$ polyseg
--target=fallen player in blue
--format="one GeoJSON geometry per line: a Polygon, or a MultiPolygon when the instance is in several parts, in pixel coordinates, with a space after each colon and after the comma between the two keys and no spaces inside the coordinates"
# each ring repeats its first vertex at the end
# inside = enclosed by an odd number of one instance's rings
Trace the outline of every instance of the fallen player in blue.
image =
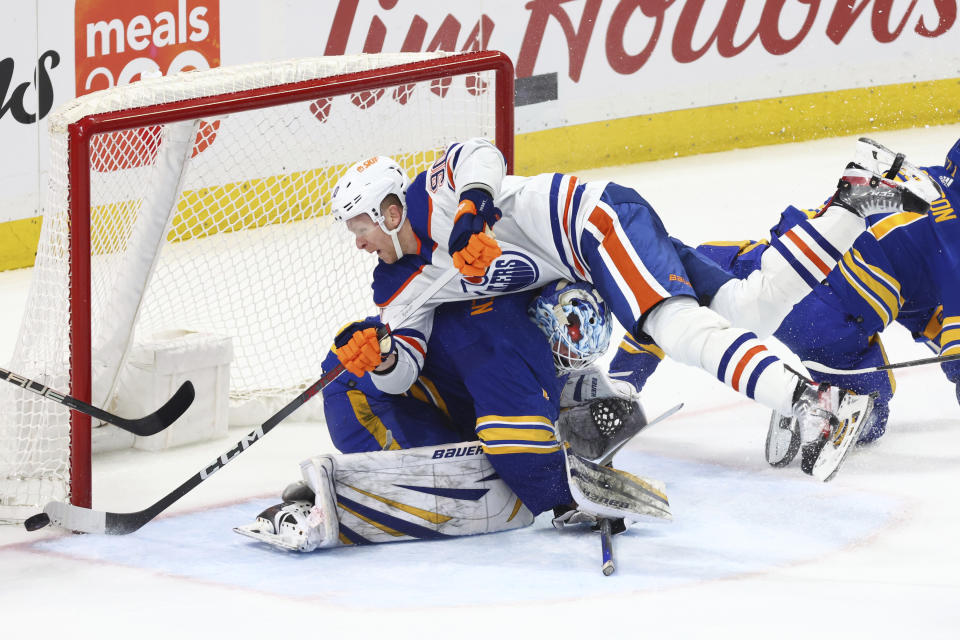
{"type": "MultiPolygon", "coordinates": [[[[884,434],[896,381],[891,371],[877,371],[849,374],[843,372],[887,364],[880,333],[894,322],[908,329],[916,341],[927,345],[936,355],[960,354],[960,186],[955,180],[960,159],[960,140],[948,150],[944,164],[919,168],[938,182],[944,194],[923,214],[893,210],[879,211],[867,217],[868,230],[857,238],[825,280],[793,308],[773,334],[806,363],[813,381],[844,387],[861,394],[876,393],[873,415],[860,434],[859,443],[872,442],[884,434]]],[[[771,241],[709,242],[696,248],[697,253],[714,261],[728,278],[742,278],[758,269],[761,256],[796,226],[816,212],[790,206],[771,230],[771,241]]],[[[652,340],[638,340],[626,335],[611,363],[610,376],[629,382],[639,392],[664,355],[652,340]]],[[[771,466],[786,466],[800,450],[797,421],[774,411],[767,440],[766,457],[771,466]]],[[[957,388],[957,399],[960,403],[960,360],[940,364],[945,375],[957,388]]],[[[901,173],[897,180],[909,179],[901,173]]]]}

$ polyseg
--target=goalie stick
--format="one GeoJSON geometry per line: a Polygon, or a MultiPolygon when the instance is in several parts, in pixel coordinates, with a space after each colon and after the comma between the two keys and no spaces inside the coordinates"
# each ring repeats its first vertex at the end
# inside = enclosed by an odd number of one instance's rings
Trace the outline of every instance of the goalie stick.
{"type": "MultiPolygon", "coordinates": [[[[613,521],[609,518],[598,518],[598,526],[601,542],[602,563],[601,569],[604,576],[611,576],[615,570],[615,564],[613,550],[613,521]]],[[[645,424],[633,433],[629,437],[618,443],[597,462],[603,466],[612,466],[613,457],[634,437],[648,427],[662,421],[676,413],[683,407],[683,402],[669,409],[653,420],[645,424]]]]}
{"type": "MultiPolygon", "coordinates": [[[[602,562],[601,569],[604,576],[610,576],[615,570],[615,566],[613,550],[613,521],[608,518],[599,518],[598,525],[601,541],[602,562]]],[[[683,407],[683,402],[671,408],[650,422],[646,423],[627,438],[617,444],[597,462],[601,465],[606,466],[612,465],[612,459],[629,441],[643,430],[673,415],[683,407]]]]}
{"type": "Polygon", "coordinates": [[[854,375],[930,364],[938,364],[960,359],[960,353],[944,356],[939,356],[877,366],[858,369],[845,370],[832,368],[813,361],[803,361],[802,363],[806,368],[825,373],[843,375],[854,375]]]}
{"type": "MultiPolygon", "coordinates": [[[[123,535],[131,533],[139,529],[265,436],[278,424],[334,380],[345,370],[341,363],[325,374],[233,447],[152,505],[138,512],[118,513],[99,511],[57,501],[50,502],[44,508],[43,512],[30,517],[24,523],[25,528],[30,531],[39,529],[49,524],[77,532],[123,535]]],[[[437,278],[433,283],[404,309],[394,321],[394,326],[400,326],[405,321],[459,272],[451,267],[437,278]]]]}
{"type": "Polygon", "coordinates": [[[40,383],[4,369],[0,367],[0,377],[8,382],[65,406],[77,412],[85,414],[114,425],[138,436],[149,436],[161,432],[178,419],[191,405],[196,395],[191,381],[184,382],[169,400],[153,413],[140,418],[130,419],[121,417],[81,401],[69,395],[58,392],[40,383]]]}

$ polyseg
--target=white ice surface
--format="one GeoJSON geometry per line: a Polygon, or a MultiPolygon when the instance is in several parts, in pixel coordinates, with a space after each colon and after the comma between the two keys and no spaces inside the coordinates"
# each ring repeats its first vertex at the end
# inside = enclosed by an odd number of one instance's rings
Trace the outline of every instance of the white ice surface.
{"type": "MultiPolygon", "coordinates": [[[[648,384],[643,401],[650,416],[684,401],[684,411],[646,432],[618,458],[620,467],[666,482],[675,521],[638,525],[614,540],[618,571],[608,579],[601,575],[599,542],[595,534],[553,530],[545,516],[525,530],[443,542],[404,543],[294,555],[271,551],[231,532],[231,526],[248,522],[298,475],[297,461],[331,446],[322,424],[286,423],[141,531],[126,537],[63,534],[47,529],[30,535],[17,527],[0,527],[0,628],[5,639],[33,630],[40,637],[163,638],[330,637],[526,638],[575,635],[674,638],[960,638],[960,412],[953,391],[936,366],[902,371],[887,433],[877,444],[855,449],[834,481],[821,485],[794,467],[777,471],[764,463],[762,450],[769,413],[694,369],[666,362],[648,384]]],[[[693,245],[704,240],[762,238],[786,205],[814,206],[828,196],[854,145],[852,137],[737,151],[580,173],[580,177],[609,178],[638,189],[657,209],[670,232],[693,245]]],[[[233,429],[227,439],[165,453],[130,451],[97,456],[94,465],[94,507],[129,512],[147,506],[229,448],[249,430],[233,429]]],[[[956,126],[875,133],[877,139],[921,164],[939,163],[960,132],[956,126]]],[[[10,358],[30,271],[0,272],[0,364],[10,358]]],[[[926,356],[928,352],[895,327],[884,338],[892,362],[926,356]]]]}

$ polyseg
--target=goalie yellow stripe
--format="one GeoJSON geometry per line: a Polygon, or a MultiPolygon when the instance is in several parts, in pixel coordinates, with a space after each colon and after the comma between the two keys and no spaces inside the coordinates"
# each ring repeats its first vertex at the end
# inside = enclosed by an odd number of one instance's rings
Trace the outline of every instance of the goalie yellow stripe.
{"type": "Polygon", "coordinates": [[[520,499],[517,498],[511,514],[507,519],[507,523],[513,520],[519,512],[523,505],[520,499]]]}
{"type": "Polygon", "coordinates": [[[338,502],[337,504],[338,508],[369,524],[394,537],[403,537],[405,534],[373,520],[372,519],[357,512],[345,506],[338,502]]]}
{"type": "Polygon", "coordinates": [[[540,442],[556,442],[556,436],[552,430],[548,430],[532,428],[526,429],[517,429],[505,427],[490,427],[488,428],[478,428],[477,433],[480,438],[485,441],[517,441],[540,442]]]}
{"type": "Polygon", "coordinates": [[[542,416],[511,416],[485,415],[477,418],[476,424],[479,429],[483,424],[494,423],[529,424],[533,425],[536,424],[545,425],[553,431],[553,422],[547,418],[542,416]]]}
{"type": "Polygon", "coordinates": [[[543,454],[548,454],[556,452],[560,450],[559,443],[553,446],[524,446],[515,444],[489,445],[486,443],[481,443],[485,454],[492,455],[515,454],[520,453],[543,454]]]}
{"type": "Polygon", "coordinates": [[[450,520],[452,516],[447,516],[434,512],[407,505],[369,492],[350,485],[344,485],[355,491],[382,503],[434,524],[441,524],[450,520]]]}
{"type": "Polygon", "coordinates": [[[382,449],[385,447],[390,450],[394,450],[402,448],[392,438],[389,447],[387,447],[387,428],[369,405],[365,394],[361,391],[355,389],[347,391],[347,395],[356,418],[361,425],[373,436],[382,449]]]}

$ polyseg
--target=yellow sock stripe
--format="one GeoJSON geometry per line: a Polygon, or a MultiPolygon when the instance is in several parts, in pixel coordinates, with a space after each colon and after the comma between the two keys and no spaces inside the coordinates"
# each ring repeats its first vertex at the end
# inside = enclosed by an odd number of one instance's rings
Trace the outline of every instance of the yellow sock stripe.
{"type": "MultiPolygon", "coordinates": [[[[943,318],[943,330],[940,336],[940,344],[942,348],[947,345],[960,341],[960,316],[948,316],[943,318]]],[[[944,348],[940,355],[951,355],[960,352],[960,344],[954,344],[948,348],[944,348]]]]}
{"type": "Polygon", "coordinates": [[[434,524],[441,524],[449,521],[452,517],[404,504],[369,492],[350,485],[344,485],[355,491],[378,501],[382,503],[434,524]]]}
{"type": "MultiPolygon", "coordinates": [[[[387,440],[387,428],[380,419],[373,411],[369,404],[365,395],[362,391],[355,389],[347,391],[347,395],[356,418],[360,423],[375,439],[382,449],[386,446],[387,440]]],[[[395,440],[391,440],[388,450],[396,450],[401,448],[395,440]]]]}

